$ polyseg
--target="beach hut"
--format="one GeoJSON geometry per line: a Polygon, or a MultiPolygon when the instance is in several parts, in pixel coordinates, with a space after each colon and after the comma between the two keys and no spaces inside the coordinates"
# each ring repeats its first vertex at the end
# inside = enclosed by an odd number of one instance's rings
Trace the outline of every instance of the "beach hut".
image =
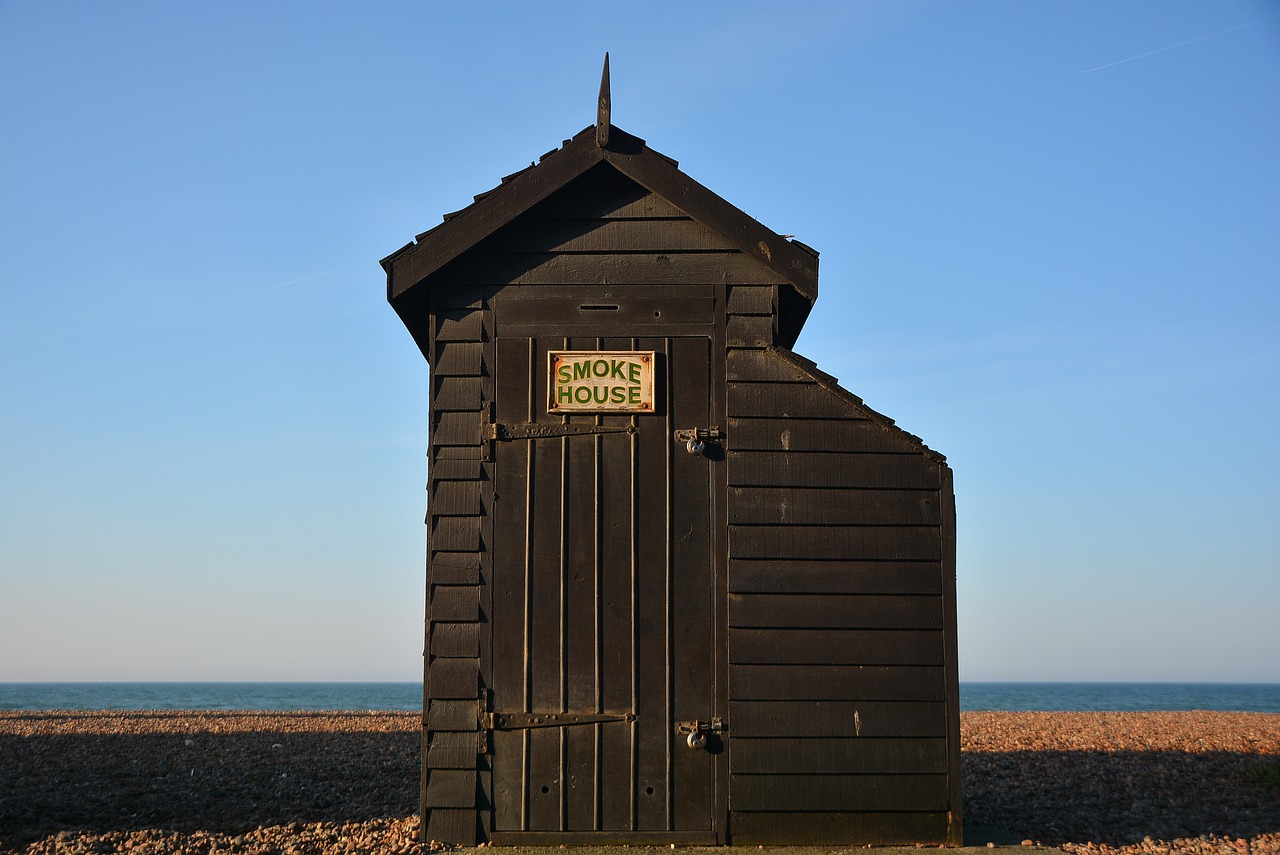
{"type": "Polygon", "coordinates": [[[773,232],[683,173],[675,162],[610,123],[607,60],[597,122],[383,260],[390,302],[430,364],[426,645],[422,798],[423,838],[459,843],[874,844],[961,842],[952,477],[945,460],[791,349],[817,296],[817,252],[773,232]]]}

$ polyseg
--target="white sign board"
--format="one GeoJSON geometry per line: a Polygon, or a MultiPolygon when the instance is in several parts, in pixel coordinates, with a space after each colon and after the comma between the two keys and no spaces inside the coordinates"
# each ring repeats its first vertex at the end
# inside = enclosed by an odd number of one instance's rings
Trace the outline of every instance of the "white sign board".
{"type": "Polygon", "coordinates": [[[548,353],[548,413],[654,413],[654,373],[655,351],[553,351],[548,353]]]}

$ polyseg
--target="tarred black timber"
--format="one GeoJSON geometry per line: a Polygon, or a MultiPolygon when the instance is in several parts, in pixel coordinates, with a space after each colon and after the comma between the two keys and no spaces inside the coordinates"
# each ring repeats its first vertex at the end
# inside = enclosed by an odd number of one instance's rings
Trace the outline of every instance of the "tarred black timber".
{"type": "Polygon", "coordinates": [[[457,844],[958,844],[962,841],[955,599],[955,508],[952,475],[945,459],[791,348],[817,295],[817,252],[774,233],[680,171],[673,161],[612,125],[607,63],[594,124],[384,260],[388,297],[430,365],[422,806],[422,837],[457,844]],[[557,364],[613,366],[612,359],[649,360],[654,391],[644,410],[561,409],[557,364]]]}
{"type": "Polygon", "coordinates": [[[596,142],[599,147],[604,148],[608,146],[611,123],[611,97],[609,73],[609,56],[606,51],[604,62],[598,104],[596,130],[596,142]]]}
{"type": "MultiPolygon", "coordinates": [[[[948,767],[959,771],[962,762],[960,744],[960,699],[958,673],[958,633],[956,615],[956,512],[952,469],[944,467],[942,488],[939,492],[943,504],[941,521],[943,546],[942,555],[943,609],[948,619],[944,629],[945,656],[944,661],[946,692],[948,739],[948,767]]],[[[953,807],[947,813],[947,843],[952,846],[963,846],[963,800],[960,776],[956,773],[950,780],[949,802],[953,807]]]]}

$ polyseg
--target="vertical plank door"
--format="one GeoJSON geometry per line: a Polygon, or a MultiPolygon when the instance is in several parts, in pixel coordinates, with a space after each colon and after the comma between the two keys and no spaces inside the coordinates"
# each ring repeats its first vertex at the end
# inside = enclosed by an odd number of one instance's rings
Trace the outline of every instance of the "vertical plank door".
{"type": "Polygon", "coordinates": [[[711,415],[710,338],[518,337],[497,340],[494,422],[505,425],[587,426],[618,430],[495,442],[492,707],[493,833],[494,842],[589,838],[715,842],[714,755],[689,749],[674,723],[684,720],[707,720],[716,714],[715,564],[712,552],[713,461],[690,453],[673,438],[674,430],[707,426],[711,415]],[[656,412],[643,414],[547,414],[548,350],[656,351],[656,412]]]}

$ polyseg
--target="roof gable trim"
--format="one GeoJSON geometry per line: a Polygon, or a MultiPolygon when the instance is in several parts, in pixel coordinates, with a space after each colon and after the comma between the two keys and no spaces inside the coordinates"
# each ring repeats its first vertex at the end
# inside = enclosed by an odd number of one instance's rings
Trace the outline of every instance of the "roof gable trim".
{"type": "MultiPolygon", "coordinates": [[[[675,162],[644,145],[644,141],[631,137],[639,143],[639,150],[611,145],[604,158],[625,175],[688,213],[691,217],[718,232],[760,263],[780,274],[811,302],[817,298],[817,257],[799,248],[676,168],[675,162]]],[[[616,136],[630,137],[620,130],[616,136]]]]}
{"type": "Polygon", "coordinates": [[[582,130],[557,151],[546,154],[538,164],[507,177],[497,188],[477,196],[475,202],[380,262],[388,274],[388,299],[393,300],[600,162],[604,162],[719,233],[753,259],[782,276],[810,305],[817,297],[817,259],[812,250],[783,238],[680,171],[675,161],[647,147],[644,140],[612,127],[607,149],[597,146],[595,125],[582,130]]]}
{"type": "Polygon", "coordinates": [[[534,168],[523,170],[495,189],[479,196],[474,204],[452,215],[442,224],[420,236],[417,242],[406,246],[380,262],[388,274],[388,298],[393,300],[500,228],[580,175],[603,159],[603,151],[594,145],[594,126],[579,133],[555,154],[548,156],[534,168]]]}

